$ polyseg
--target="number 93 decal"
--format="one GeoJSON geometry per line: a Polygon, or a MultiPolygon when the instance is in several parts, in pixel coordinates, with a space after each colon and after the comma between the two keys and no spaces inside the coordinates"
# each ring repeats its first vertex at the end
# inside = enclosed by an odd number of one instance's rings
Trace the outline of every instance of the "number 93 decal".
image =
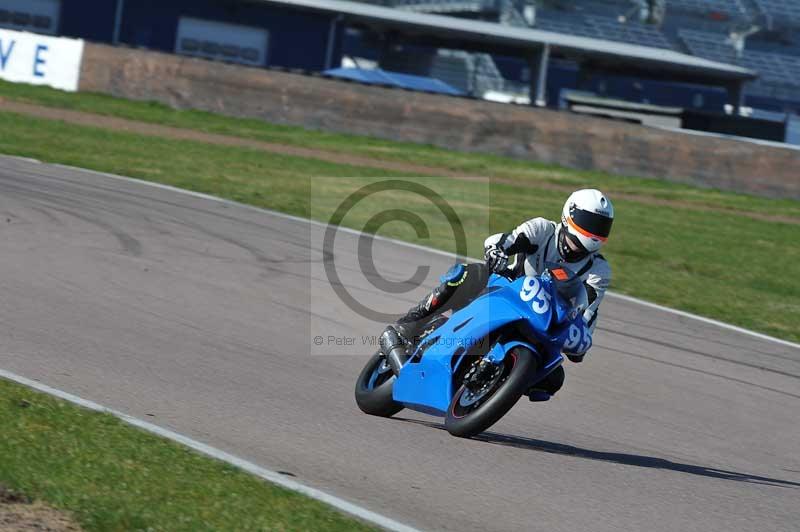
{"type": "Polygon", "coordinates": [[[568,329],[567,338],[564,343],[563,346],[566,351],[574,353],[585,353],[591,347],[592,341],[592,336],[585,327],[579,327],[573,323],[568,329]]]}
{"type": "Polygon", "coordinates": [[[528,276],[524,281],[521,290],[519,294],[522,301],[531,302],[531,307],[533,311],[539,314],[545,314],[550,308],[550,302],[551,296],[543,287],[537,278],[528,276]]]}

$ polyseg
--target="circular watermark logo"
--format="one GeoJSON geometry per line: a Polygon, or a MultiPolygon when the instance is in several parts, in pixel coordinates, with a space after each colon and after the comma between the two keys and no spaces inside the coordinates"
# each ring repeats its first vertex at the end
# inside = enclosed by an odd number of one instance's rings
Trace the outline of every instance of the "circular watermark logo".
{"type": "MultiPolygon", "coordinates": [[[[397,316],[367,306],[353,296],[342,283],[336,268],[334,250],[338,228],[349,212],[371,196],[380,193],[410,193],[421,197],[434,205],[443,216],[452,231],[456,249],[456,261],[463,261],[467,254],[467,239],[461,220],[456,212],[443,196],[431,188],[418,182],[398,179],[393,179],[371,183],[360,188],[350,194],[338,206],[331,217],[326,228],[323,239],[323,258],[325,273],[330,285],[343,303],[354,312],[363,317],[377,322],[388,323],[394,321],[397,316]]],[[[409,225],[420,239],[430,238],[430,228],[419,214],[410,210],[394,207],[377,213],[367,220],[359,237],[357,250],[359,268],[369,283],[374,287],[388,294],[396,295],[409,292],[422,285],[430,272],[430,267],[421,264],[408,279],[397,281],[387,279],[381,275],[376,267],[373,251],[373,236],[382,227],[391,222],[399,222],[409,225]]]]}

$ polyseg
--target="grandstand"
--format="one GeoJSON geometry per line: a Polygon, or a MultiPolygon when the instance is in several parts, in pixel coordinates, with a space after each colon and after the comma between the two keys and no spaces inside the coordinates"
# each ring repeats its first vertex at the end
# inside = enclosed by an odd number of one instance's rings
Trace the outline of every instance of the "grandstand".
{"type": "Polygon", "coordinates": [[[759,11],[769,17],[772,23],[780,25],[785,25],[791,27],[800,27],[800,4],[795,0],[753,0],[758,8],[759,11]]]}
{"type": "Polygon", "coordinates": [[[750,15],[745,5],[746,0],[668,0],[667,5],[669,10],[675,10],[705,16],[712,14],[725,17],[734,18],[748,18],[750,15]]]}
{"type": "Polygon", "coordinates": [[[673,45],[662,32],[655,28],[642,24],[620,24],[617,19],[601,15],[586,15],[579,13],[553,11],[553,12],[544,11],[537,14],[535,27],[546,30],[601,39],[605,39],[667,49],[674,49],[673,45]]]}
{"type": "Polygon", "coordinates": [[[255,67],[324,72],[347,79],[400,86],[502,101],[527,102],[557,107],[567,92],[579,91],[619,100],[721,112],[726,103],[736,109],[742,104],[780,112],[800,112],[800,0],[364,0],[357,2],[338,0],[193,0],[0,0],[0,27],[81,38],[111,44],[158,50],[255,67]],[[374,75],[341,70],[343,66],[352,69],[378,69],[374,75]],[[761,79],[746,84],[755,70],[761,79]]]}
{"type": "MultiPolygon", "coordinates": [[[[800,42],[800,2],[793,0],[666,0],[666,15],[660,25],[645,24],[637,11],[644,1],[608,0],[569,1],[563,0],[541,0],[535,3],[535,16],[530,16],[530,2],[483,0],[364,0],[373,3],[415,12],[436,13],[484,20],[513,21],[515,26],[523,23],[533,28],[570,35],[621,42],[681,52],[724,63],[732,63],[755,70],[762,78],[745,89],[745,100],[773,110],[800,111],[800,42]]],[[[508,86],[518,86],[526,81],[531,74],[521,65],[509,65],[509,60],[493,57],[504,76],[503,82],[508,86]]],[[[581,65],[560,62],[555,77],[574,77],[581,65]]],[[[454,69],[461,69],[458,77],[473,78],[483,75],[471,69],[467,60],[454,69]]],[[[629,99],[636,96],[623,89],[621,93],[609,95],[629,99]]],[[[436,73],[431,70],[429,74],[453,78],[455,73],[436,73]]],[[[411,59],[405,65],[419,74],[425,73],[411,64],[411,59]]],[[[554,93],[548,101],[552,104],[558,99],[554,93]]],[[[557,87],[556,92],[564,88],[578,89],[587,87],[557,87]]],[[[483,86],[476,83],[469,92],[475,94],[474,88],[483,86]]],[[[499,79],[491,82],[497,87],[499,79]]]]}

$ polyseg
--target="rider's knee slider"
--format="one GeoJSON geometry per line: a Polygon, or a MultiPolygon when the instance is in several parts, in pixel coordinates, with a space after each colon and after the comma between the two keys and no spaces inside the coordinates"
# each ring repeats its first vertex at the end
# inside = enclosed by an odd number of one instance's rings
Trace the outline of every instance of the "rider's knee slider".
{"type": "Polygon", "coordinates": [[[452,266],[445,274],[440,277],[440,282],[449,286],[457,286],[463,283],[467,276],[468,272],[465,264],[460,263],[452,266]]]}

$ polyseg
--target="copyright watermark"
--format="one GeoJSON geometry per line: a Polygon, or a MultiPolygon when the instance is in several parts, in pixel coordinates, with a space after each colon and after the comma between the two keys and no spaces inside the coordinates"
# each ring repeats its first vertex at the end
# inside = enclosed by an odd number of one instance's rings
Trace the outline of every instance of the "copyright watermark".
{"type": "MultiPolygon", "coordinates": [[[[379,345],[379,334],[373,335],[362,335],[358,336],[338,335],[329,335],[327,336],[317,335],[312,338],[314,346],[362,346],[377,349],[379,345]]],[[[438,336],[425,344],[428,346],[440,346],[450,348],[462,347],[468,350],[474,347],[479,347],[489,340],[485,337],[478,338],[470,337],[444,336],[438,336]]]]}
{"type": "Polygon", "coordinates": [[[488,235],[489,181],[477,179],[462,182],[452,179],[434,178],[311,178],[311,215],[324,225],[312,228],[310,247],[313,255],[309,283],[310,349],[312,354],[366,354],[378,344],[365,341],[380,333],[386,324],[394,322],[439,282],[439,277],[455,262],[464,262],[471,252],[479,255],[483,238],[488,235]],[[431,251],[426,248],[445,248],[456,256],[431,251]],[[397,244],[398,240],[412,245],[397,244]]]}

